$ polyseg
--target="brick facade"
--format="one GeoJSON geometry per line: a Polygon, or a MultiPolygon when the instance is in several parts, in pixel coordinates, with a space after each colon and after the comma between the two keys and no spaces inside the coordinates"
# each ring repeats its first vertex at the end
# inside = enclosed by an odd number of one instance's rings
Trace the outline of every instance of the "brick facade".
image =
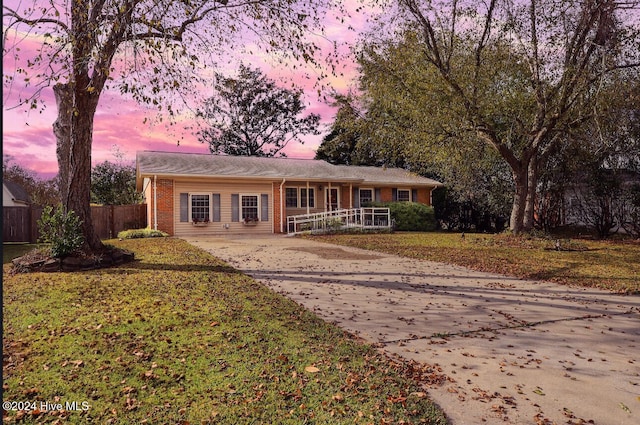
{"type": "Polygon", "coordinates": [[[380,197],[381,197],[380,201],[383,202],[392,202],[393,200],[393,192],[392,188],[386,187],[384,187],[380,189],[380,197]]]}
{"type": "Polygon", "coordinates": [[[283,219],[281,208],[281,201],[280,184],[274,182],[272,190],[273,196],[273,233],[281,233],[281,223],[283,219]]]}
{"type": "Polygon", "coordinates": [[[174,235],[174,181],[169,179],[158,179],[156,183],[157,197],[157,218],[158,230],[164,231],[170,235],[174,235]]]}
{"type": "Polygon", "coordinates": [[[416,202],[430,206],[431,204],[431,189],[429,188],[421,188],[417,190],[417,200],[412,201],[416,202]]]}

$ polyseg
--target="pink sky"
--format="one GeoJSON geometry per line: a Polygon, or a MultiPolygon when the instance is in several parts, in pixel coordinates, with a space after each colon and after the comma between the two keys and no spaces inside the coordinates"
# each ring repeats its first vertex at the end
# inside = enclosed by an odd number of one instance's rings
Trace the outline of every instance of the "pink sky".
{"type": "MultiPolygon", "coordinates": [[[[123,154],[126,161],[134,162],[136,151],[145,150],[208,153],[208,146],[199,142],[191,130],[183,129],[193,123],[185,122],[168,128],[164,123],[154,124],[144,124],[145,118],[152,121],[156,116],[156,112],[123,97],[114,91],[106,91],[102,93],[95,119],[92,158],[94,164],[107,160],[115,161],[114,148],[123,154]]],[[[41,95],[47,106],[44,111],[35,110],[25,111],[24,107],[11,109],[16,103],[17,95],[23,88],[15,85],[11,90],[4,88],[3,99],[3,156],[11,155],[19,165],[36,172],[44,178],[52,177],[57,173],[56,146],[52,125],[56,118],[56,107],[51,88],[46,88],[41,95]]],[[[287,156],[294,158],[312,158],[334,117],[336,111],[318,99],[317,88],[313,87],[314,81],[304,78],[302,69],[298,72],[273,66],[274,60],[266,56],[261,57],[235,58],[261,67],[270,78],[298,84],[304,88],[307,105],[305,113],[319,113],[322,120],[320,136],[306,136],[304,144],[290,143],[285,150],[287,156]]],[[[330,41],[323,41],[327,50],[333,41],[349,43],[356,39],[357,33],[348,27],[364,28],[366,20],[364,16],[354,14],[354,18],[347,22],[341,23],[334,19],[328,21],[326,34],[330,41]]],[[[342,71],[343,75],[329,78],[329,85],[341,93],[345,93],[356,77],[356,71],[352,61],[344,61],[342,71]]],[[[29,50],[22,45],[21,60],[28,58],[29,50]]],[[[5,61],[3,69],[11,69],[14,65],[5,61]]]]}

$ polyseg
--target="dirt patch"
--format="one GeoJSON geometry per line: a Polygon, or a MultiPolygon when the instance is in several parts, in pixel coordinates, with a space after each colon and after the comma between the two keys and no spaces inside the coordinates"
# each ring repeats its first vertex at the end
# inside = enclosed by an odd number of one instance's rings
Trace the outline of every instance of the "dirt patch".
{"type": "Polygon", "coordinates": [[[350,252],[341,248],[313,247],[299,247],[294,248],[287,248],[288,250],[304,252],[316,255],[323,259],[335,260],[339,259],[344,260],[372,260],[384,258],[384,256],[374,254],[350,252]]]}

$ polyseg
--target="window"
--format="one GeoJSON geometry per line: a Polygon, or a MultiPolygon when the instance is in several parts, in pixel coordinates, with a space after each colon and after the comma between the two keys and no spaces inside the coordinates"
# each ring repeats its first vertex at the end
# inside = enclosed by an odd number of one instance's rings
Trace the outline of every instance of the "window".
{"type": "MultiPolygon", "coordinates": [[[[287,187],[285,193],[285,203],[287,208],[307,208],[307,188],[287,187]]],[[[315,192],[314,188],[309,188],[308,191],[309,207],[314,209],[315,205],[315,192]]]]}
{"type": "Polygon", "coordinates": [[[406,189],[398,189],[397,192],[397,201],[402,202],[410,202],[411,200],[411,194],[410,190],[406,189]]]}
{"type": "Polygon", "coordinates": [[[191,212],[190,217],[192,222],[199,222],[210,221],[210,194],[191,194],[191,198],[190,203],[191,212]]]}
{"type": "Polygon", "coordinates": [[[297,208],[298,206],[298,188],[292,187],[288,187],[286,188],[285,197],[286,207],[289,208],[297,208]]]}
{"type": "MultiPolygon", "coordinates": [[[[302,208],[306,208],[307,207],[307,188],[301,188],[300,191],[300,203],[302,208]]],[[[308,191],[309,191],[308,196],[309,204],[308,206],[311,208],[315,208],[315,193],[314,188],[309,188],[308,191]]]]}
{"type": "Polygon", "coordinates": [[[361,189],[363,188],[359,189],[359,204],[361,207],[365,205],[371,204],[373,201],[373,190],[371,189],[361,189]]]}
{"type": "Polygon", "coordinates": [[[241,195],[241,220],[251,219],[255,220],[259,219],[259,199],[258,195],[241,195]]]}

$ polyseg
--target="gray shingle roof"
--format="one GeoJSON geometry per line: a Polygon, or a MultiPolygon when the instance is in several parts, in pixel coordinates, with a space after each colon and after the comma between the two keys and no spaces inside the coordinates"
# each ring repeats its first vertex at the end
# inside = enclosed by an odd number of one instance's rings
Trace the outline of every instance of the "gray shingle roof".
{"type": "Polygon", "coordinates": [[[9,181],[3,181],[3,184],[12,195],[14,201],[19,201],[27,203],[31,202],[30,201],[30,196],[23,187],[16,183],[9,181]]]}
{"type": "Polygon", "coordinates": [[[296,179],[316,181],[325,181],[390,184],[405,184],[431,186],[438,186],[442,184],[434,180],[418,176],[401,169],[357,166],[337,166],[321,160],[253,157],[229,156],[205,154],[177,153],[150,151],[137,152],[137,172],[138,178],[156,175],[163,176],[194,176],[265,179],[296,179]]]}

